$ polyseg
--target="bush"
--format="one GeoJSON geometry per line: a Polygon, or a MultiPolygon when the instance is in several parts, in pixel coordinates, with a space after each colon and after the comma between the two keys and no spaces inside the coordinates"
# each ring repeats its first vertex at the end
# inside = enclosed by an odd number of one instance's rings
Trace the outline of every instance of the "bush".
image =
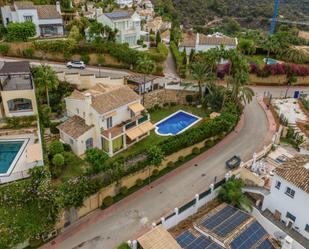
{"type": "Polygon", "coordinates": [[[159,170],[158,169],[154,169],[152,172],[152,176],[157,176],[159,174],[159,170]]]}
{"type": "Polygon", "coordinates": [[[73,161],[74,163],[76,156],[73,152],[68,151],[64,151],[62,154],[64,158],[64,164],[67,165],[72,164],[73,161]]]}
{"type": "Polygon", "coordinates": [[[50,130],[52,134],[59,134],[59,131],[57,127],[61,122],[51,122],[50,125],[50,130]]]}
{"type": "Polygon", "coordinates": [[[167,163],[167,167],[172,168],[175,166],[174,162],[170,161],[167,163]]]}
{"type": "Polygon", "coordinates": [[[33,48],[28,48],[24,49],[22,53],[24,57],[29,58],[33,58],[34,50],[33,48]]]}
{"type": "Polygon", "coordinates": [[[9,51],[10,47],[8,44],[4,43],[3,43],[1,44],[0,45],[0,55],[7,55],[8,51],[9,51]]]}
{"type": "Polygon", "coordinates": [[[141,179],[137,179],[135,183],[137,187],[138,186],[139,187],[143,185],[143,180],[141,179]]]}
{"type": "Polygon", "coordinates": [[[64,145],[63,143],[64,151],[71,152],[72,150],[71,146],[70,145],[65,143],[64,145]]]}
{"type": "Polygon", "coordinates": [[[177,70],[179,71],[183,61],[183,58],[182,53],[179,52],[177,45],[173,42],[171,42],[170,45],[171,50],[173,55],[173,57],[175,61],[177,70]]]}
{"type": "Polygon", "coordinates": [[[185,158],[184,156],[179,156],[178,159],[179,162],[184,162],[185,158]]]}
{"type": "Polygon", "coordinates": [[[104,208],[111,206],[113,204],[113,200],[114,201],[112,196],[109,196],[105,197],[103,201],[102,206],[104,208]]]}
{"type": "Polygon", "coordinates": [[[85,64],[88,64],[90,60],[90,58],[88,54],[82,54],[80,57],[81,60],[84,61],[85,64]]]}
{"type": "Polygon", "coordinates": [[[68,40],[59,40],[39,41],[35,41],[33,44],[35,48],[35,49],[51,53],[63,53],[64,55],[66,54],[71,56],[72,54],[72,52],[76,45],[76,43],[75,41],[71,39],[66,39],[68,40]]]}
{"type": "Polygon", "coordinates": [[[120,192],[122,195],[126,195],[128,192],[128,188],[126,186],[122,186],[120,189],[120,192]]]}
{"type": "Polygon", "coordinates": [[[53,141],[51,144],[50,144],[48,149],[49,153],[49,155],[53,156],[60,153],[60,155],[63,151],[64,153],[64,147],[62,143],[58,140],[53,141]]]}
{"type": "Polygon", "coordinates": [[[53,157],[52,162],[54,166],[59,167],[63,166],[64,164],[64,156],[62,154],[58,153],[59,154],[55,154],[53,157]]]}
{"type": "Polygon", "coordinates": [[[23,117],[15,117],[5,118],[6,125],[4,128],[10,129],[14,129],[27,128],[33,126],[33,122],[37,120],[37,117],[35,116],[25,116],[23,117]]]}
{"type": "Polygon", "coordinates": [[[192,150],[192,154],[196,155],[200,153],[200,149],[198,147],[194,147],[192,150]]]}
{"type": "Polygon", "coordinates": [[[206,140],[204,144],[205,149],[206,148],[209,148],[213,146],[214,145],[214,141],[211,139],[207,140],[206,140]]]}
{"type": "Polygon", "coordinates": [[[27,39],[36,35],[36,29],[35,24],[29,21],[25,22],[19,23],[14,23],[12,22],[7,25],[7,30],[6,39],[9,41],[25,41],[29,40],[27,39]]]}

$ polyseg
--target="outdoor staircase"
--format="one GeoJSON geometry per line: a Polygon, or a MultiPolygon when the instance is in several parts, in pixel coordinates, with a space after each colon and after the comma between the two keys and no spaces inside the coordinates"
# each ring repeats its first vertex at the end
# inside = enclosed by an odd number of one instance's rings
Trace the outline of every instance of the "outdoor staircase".
{"type": "Polygon", "coordinates": [[[265,197],[265,196],[269,195],[270,192],[268,192],[270,191],[262,187],[254,186],[246,186],[243,188],[242,189],[243,192],[247,192],[252,193],[259,194],[265,197]]]}

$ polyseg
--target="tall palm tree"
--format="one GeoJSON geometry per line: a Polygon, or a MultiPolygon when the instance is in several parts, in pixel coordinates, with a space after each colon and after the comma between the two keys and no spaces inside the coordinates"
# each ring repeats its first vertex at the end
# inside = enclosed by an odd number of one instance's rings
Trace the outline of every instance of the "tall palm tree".
{"type": "Polygon", "coordinates": [[[55,73],[51,67],[47,65],[42,65],[38,67],[37,67],[34,74],[35,76],[35,82],[39,89],[40,90],[45,91],[46,97],[46,101],[48,106],[50,106],[49,91],[49,90],[56,89],[58,88],[59,82],[57,77],[55,73]]]}
{"type": "Polygon", "coordinates": [[[279,51],[280,49],[280,43],[278,39],[273,35],[269,36],[268,36],[266,40],[265,40],[263,45],[264,49],[268,50],[267,51],[267,53],[266,64],[267,64],[270,54],[271,53],[275,53],[279,51]]]}
{"type": "Polygon", "coordinates": [[[142,73],[144,74],[143,91],[142,89],[143,97],[143,103],[144,105],[145,98],[145,94],[146,76],[153,73],[154,73],[155,69],[156,69],[156,65],[154,61],[150,59],[150,57],[146,55],[142,57],[140,57],[137,61],[137,70],[142,73]]]}

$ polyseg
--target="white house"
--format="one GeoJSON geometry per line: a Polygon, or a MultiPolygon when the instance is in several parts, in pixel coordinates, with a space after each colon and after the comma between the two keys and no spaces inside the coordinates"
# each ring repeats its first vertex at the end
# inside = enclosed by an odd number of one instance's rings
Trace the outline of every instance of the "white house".
{"type": "Polygon", "coordinates": [[[224,46],[226,50],[227,49],[235,49],[237,46],[237,42],[238,44],[237,38],[232,38],[218,33],[211,35],[206,35],[198,33],[188,32],[182,34],[182,39],[179,45],[179,51],[184,51],[185,49],[188,56],[191,52],[191,50],[193,50],[198,53],[199,52],[204,52],[210,49],[215,48],[222,46],[224,46]]]}
{"type": "Polygon", "coordinates": [[[270,194],[265,197],[263,203],[262,210],[268,209],[272,214],[273,212],[275,218],[284,222],[287,226],[292,228],[309,240],[309,156],[299,155],[291,159],[290,159],[284,163],[281,167],[275,170],[275,174],[272,178],[272,184],[270,194]]]}
{"type": "Polygon", "coordinates": [[[136,12],[128,11],[115,11],[117,12],[105,13],[97,17],[97,21],[112,28],[117,30],[116,41],[120,43],[127,43],[131,46],[135,46],[140,38],[141,26],[141,21],[140,17],[136,12]]]}
{"type": "Polygon", "coordinates": [[[145,111],[145,109],[141,103],[141,97],[128,87],[124,85],[122,86],[106,86],[98,83],[95,87],[83,92],[76,90],[68,97],[65,99],[67,114],[70,118],[58,126],[60,133],[60,137],[63,142],[70,145],[75,154],[79,155],[83,155],[88,148],[96,147],[103,150],[111,156],[124,150],[131,145],[150,134],[150,132],[154,127],[150,121],[149,116],[145,111]]]}
{"type": "Polygon", "coordinates": [[[122,8],[127,7],[131,8],[133,5],[133,0],[116,0],[116,3],[122,8]]]}
{"type": "Polygon", "coordinates": [[[61,14],[60,2],[56,2],[56,5],[34,5],[33,2],[27,1],[17,1],[10,5],[6,5],[1,8],[2,20],[5,27],[9,22],[20,23],[28,21],[35,23],[37,36],[63,36],[63,22],[61,14]]]}

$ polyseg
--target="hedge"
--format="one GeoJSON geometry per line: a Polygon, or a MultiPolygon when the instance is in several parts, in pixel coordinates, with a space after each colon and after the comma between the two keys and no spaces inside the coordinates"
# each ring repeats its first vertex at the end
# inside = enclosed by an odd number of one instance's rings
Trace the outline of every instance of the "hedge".
{"type": "Polygon", "coordinates": [[[0,45],[0,55],[7,55],[8,51],[9,51],[10,47],[8,44],[4,43],[3,43],[1,44],[0,45]]]}
{"type": "Polygon", "coordinates": [[[183,56],[182,55],[179,51],[177,46],[173,41],[172,43],[171,41],[170,46],[173,56],[174,59],[176,64],[177,70],[179,70],[182,65],[183,60],[183,56]]]}
{"type": "Polygon", "coordinates": [[[40,50],[45,52],[54,53],[72,53],[76,45],[74,40],[68,39],[66,40],[58,40],[40,41],[34,41],[33,43],[34,47],[36,50],[40,50]]]}

